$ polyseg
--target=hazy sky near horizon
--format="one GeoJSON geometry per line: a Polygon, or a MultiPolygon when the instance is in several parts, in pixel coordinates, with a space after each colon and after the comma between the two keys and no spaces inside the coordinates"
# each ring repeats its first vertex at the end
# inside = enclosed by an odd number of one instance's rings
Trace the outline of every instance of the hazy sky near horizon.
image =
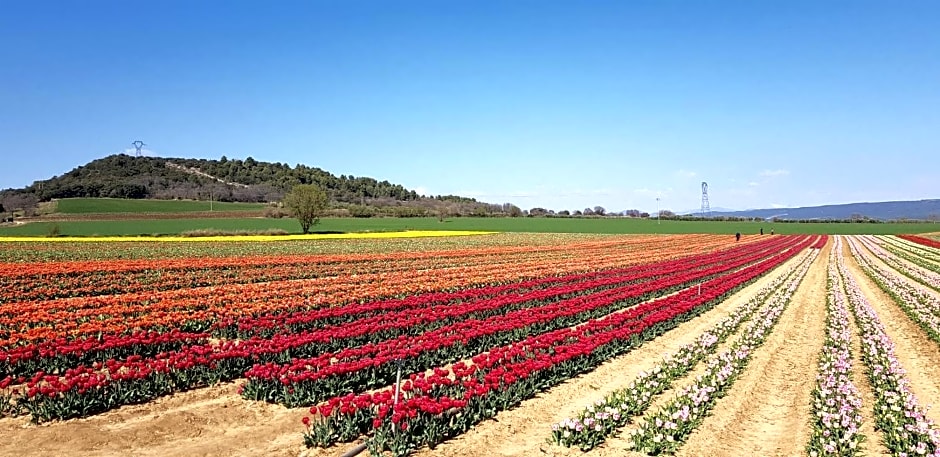
{"type": "Polygon", "coordinates": [[[940,198],[940,1],[562,1],[532,0],[482,1],[334,0],[310,1],[33,1],[3,2],[0,18],[0,188],[19,187],[66,172],[93,159],[129,150],[131,140],[145,140],[150,154],[163,157],[236,158],[315,166],[334,173],[388,180],[429,195],[457,194],[488,202],[571,210],[600,205],[610,210],[655,209],[689,210],[700,207],[702,181],[708,182],[711,207],[738,209],[940,198]]]}

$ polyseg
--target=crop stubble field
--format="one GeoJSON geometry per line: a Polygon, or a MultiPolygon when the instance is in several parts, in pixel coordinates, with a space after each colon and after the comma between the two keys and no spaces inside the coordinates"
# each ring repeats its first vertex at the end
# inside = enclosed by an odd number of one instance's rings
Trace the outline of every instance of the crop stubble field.
{"type": "Polygon", "coordinates": [[[926,407],[940,397],[940,250],[930,238],[886,236],[745,235],[739,243],[727,235],[617,235],[495,234],[466,237],[235,243],[60,242],[0,243],[0,455],[339,455],[367,439],[371,452],[423,455],[703,455],[936,455],[938,410],[926,407]],[[394,387],[398,367],[405,373],[398,396],[394,387]]]}

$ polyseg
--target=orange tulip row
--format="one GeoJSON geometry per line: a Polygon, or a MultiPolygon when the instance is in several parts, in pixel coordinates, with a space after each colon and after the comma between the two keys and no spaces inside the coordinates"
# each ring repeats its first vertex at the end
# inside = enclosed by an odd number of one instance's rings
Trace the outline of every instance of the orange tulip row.
{"type": "MultiPolygon", "coordinates": [[[[180,329],[191,331],[204,331],[220,320],[356,302],[435,291],[453,290],[490,284],[508,283],[526,279],[626,266],[714,251],[728,246],[724,236],[679,235],[675,236],[654,236],[618,237],[535,250],[530,246],[454,250],[443,252],[402,254],[403,260],[389,255],[371,255],[377,259],[370,273],[342,275],[342,265],[354,271],[352,264],[365,262],[368,255],[322,256],[300,256],[297,260],[314,263],[313,269],[327,262],[338,263],[331,276],[297,280],[287,279],[261,283],[241,283],[153,292],[139,292],[48,300],[7,302],[0,304],[0,347],[26,342],[104,334],[124,334],[135,331],[180,329]],[[449,260],[434,264],[440,258],[449,260]]],[[[203,258],[154,262],[186,268],[202,267],[203,258]]],[[[252,259],[257,264],[287,264],[290,256],[252,259]]],[[[111,261],[115,279],[127,270],[120,261],[111,261]]],[[[231,263],[220,262],[210,264],[231,268],[231,263]]],[[[52,271],[51,265],[36,270],[52,271]]]]}

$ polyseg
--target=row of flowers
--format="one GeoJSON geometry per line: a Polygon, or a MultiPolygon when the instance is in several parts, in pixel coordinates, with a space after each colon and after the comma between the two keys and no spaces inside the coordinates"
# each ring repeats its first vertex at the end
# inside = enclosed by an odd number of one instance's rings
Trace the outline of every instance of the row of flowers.
{"type": "MultiPolygon", "coordinates": [[[[808,270],[810,263],[806,263],[796,276],[767,300],[767,304],[759,310],[758,314],[744,329],[741,335],[724,351],[708,359],[705,372],[678,393],[676,397],[663,405],[654,413],[646,415],[636,428],[631,431],[629,439],[636,450],[653,455],[675,452],[710,413],[718,398],[722,397],[746,367],[755,349],[761,346],[779,319],[808,270]]],[[[814,249],[811,261],[815,261],[820,251],[814,249]]]]}
{"type": "MultiPolygon", "coordinates": [[[[303,310],[439,291],[450,291],[487,285],[511,283],[526,279],[642,264],[657,260],[689,256],[697,252],[688,247],[660,242],[660,249],[638,250],[609,250],[578,256],[561,251],[530,252],[526,261],[500,262],[438,269],[412,270],[398,268],[391,259],[389,271],[355,276],[323,277],[299,281],[284,280],[261,284],[236,284],[224,287],[201,287],[189,289],[35,301],[7,301],[0,305],[0,346],[67,337],[72,338],[102,334],[120,334],[140,330],[155,330],[176,329],[196,332],[208,330],[217,322],[289,311],[303,310]]],[[[718,245],[701,242],[702,252],[712,251],[718,245]]],[[[37,281],[33,287],[42,288],[43,282],[37,281]]]]}
{"type": "MultiPolygon", "coordinates": [[[[38,373],[28,380],[26,395],[18,401],[32,414],[35,421],[82,416],[92,414],[125,404],[145,401],[165,394],[239,377],[254,364],[268,362],[286,363],[293,357],[309,357],[317,353],[322,344],[328,344],[331,338],[328,331],[287,335],[278,335],[270,339],[252,339],[244,341],[225,340],[215,344],[188,347],[183,350],[159,354],[152,358],[131,357],[124,361],[110,360],[67,370],[63,376],[55,376],[38,373]]],[[[743,245],[739,250],[764,252],[764,257],[798,241],[796,237],[784,241],[782,246],[777,243],[755,244],[748,250],[743,245]]],[[[530,329],[509,332],[516,339],[522,339],[530,329]]],[[[687,277],[684,282],[692,281],[686,271],[677,275],[687,277]]],[[[721,254],[711,254],[707,256],[717,257],[716,262],[720,262],[721,254]]],[[[564,325],[572,325],[577,320],[567,320],[564,325]]]]}
{"type": "Polygon", "coordinates": [[[912,285],[900,274],[893,270],[882,267],[872,260],[852,238],[849,243],[852,254],[866,274],[884,291],[889,295],[908,316],[924,330],[931,339],[940,343],[940,300],[926,289],[912,285]]]}
{"type": "MultiPolygon", "coordinates": [[[[439,317],[454,319],[462,314],[474,316],[486,312],[499,312],[498,306],[522,307],[534,300],[545,300],[564,293],[590,292],[594,288],[609,287],[625,280],[623,271],[608,271],[596,273],[546,278],[508,285],[504,285],[447,293],[435,293],[334,308],[324,308],[279,317],[286,324],[276,332],[262,325],[252,333],[250,324],[262,319],[252,319],[232,325],[241,330],[235,337],[248,338],[253,333],[267,333],[260,336],[269,338],[276,334],[291,334],[300,332],[305,328],[290,324],[296,321],[307,323],[306,328],[325,328],[355,321],[360,325],[349,327],[359,333],[355,335],[345,334],[346,339],[364,335],[375,329],[375,322],[401,325],[386,325],[385,330],[410,326],[419,322],[421,316],[434,317],[426,314],[415,314],[414,309],[424,310],[445,307],[452,315],[439,317]],[[471,304],[485,303],[493,306],[481,310],[471,304]],[[414,323],[405,322],[410,317],[414,323]]],[[[205,344],[209,333],[185,333],[172,330],[165,333],[145,332],[146,339],[142,340],[140,335],[114,335],[68,340],[64,338],[19,346],[0,352],[0,375],[25,375],[40,370],[50,373],[58,373],[83,363],[87,364],[112,358],[117,359],[134,354],[147,356],[197,344],[205,344]]],[[[322,340],[345,346],[337,333],[332,333],[322,340]]],[[[214,330],[212,335],[226,337],[229,332],[214,330]]],[[[265,316],[263,322],[273,321],[277,318],[265,316]]]]}
{"type": "Polygon", "coordinates": [[[595,291],[617,287],[679,272],[705,268],[702,255],[675,260],[667,260],[625,268],[608,269],[562,276],[551,276],[510,284],[446,292],[438,292],[344,306],[266,315],[239,319],[220,323],[214,327],[213,333],[218,336],[232,338],[269,337],[276,334],[296,333],[326,326],[356,321],[363,322],[362,318],[377,317],[383,320],[394,320],[389,311],[407,312],[412,317],[415,310],[422,312],[430,311],[434,314],[418,314],[418,318],[440,320],[447,317],[436,313],[440,308],[462,303],[489,301],[496,299],[508,300],[508,303],[522,303],[534,300],[542,301],[555,296],[562,296],[578,291],[595,291]],[[573,290],[567,286],[581,283],[580,289],[573,290]]]}
{"type": "MultiPolygon", "coordinates": [[[[282,255],[216,258],[160,259],[146,261],[41,263],[29,265],[0,265],[0,270],[6,270],[6,281],[0,285],[0,302],[35,300],[122,293],[161,291],[197,287],[317,278],[333,276],[370,274],[400,270],[430,270],[491,264],[523,263],[534,260],[551,261],[564,258],[574,258],[578,253],[569,249],[550,248],[540,250],[533,255],[531,248],[519,247],[465,249],[434,252],[409,252],[342,255],[282,255]]],[[[638,252],[643,245],[638,242],[647,238],[621,240],[615,244],[590,243],[583,248],[589,255],[600,253],[600,249],[612,249],[619,253],[638,252]]],[[[700,242],[715,243],[704,239],[700,242]]]]}
{"type": "Polygon", "coordinates": [[[917,243],[926,246],[940,249],[940,241],[933,239],[915,235],[898,235],[898,237],[903,239],[917,243]]]}
{"type": "Polygon", "coordinates": [[[338,441],[349,441],[365,433],[371,433],[370,446],[373,452],[391,451],[395,455],[405,455],[423,444],[433,447],[444,439],[464,432],[477,423],[579,373],[590,370],[612,357],[625,353],[646,341],[709,309],[739,288],[778,265],[809,245],[809,240],[760,264],[731,274],[723,281],[718,280],[699,295],[695,289],[656,300],[661,309],[637,320],[632,309],[589,322],[581,326],[530,337],[516,343],[492,349],[471,359],[472,364],[461,362],[426,373],[415,374],[402,383],[400,393],[393,387],[374,392],[335,397],[311,410],[312,417],[304,417],[308,429],[304,438],[308,446],[328,446],[338,441]]]}
{"type": "MultiPolygon", "coordinates": [[[[928,287],[940,290],[940,272],[933,271],[929,268],[921,266],[886,249],[880,244],[875,241],[874,237],[868,236],[858,236],[853,238],[853,242],[861,243],[866,248],[876,257],[893,269],[928,287]]],[[[936,266],[933,268],[940,268],[936,266]]]]}
{"type": "MultiPolygon", "coordinates": [[[[446,293],[435,293],[337,308],[325,308],[282,316],[249,319],[238,323],[238,337],[246,338],[262,332],[261,338],[289,335],[315,328],[320,330],[307,333],[307,347],[319,343],[319,347],[308,347],[306,352],[334,351],[356,344],[374,342],[440,327],[463,320],[484,318],[514,310],[537,306],[556,300],[588,294],[661,276],[703,268],[704,259],[700,256],[685,260],[664,262],[640,267],[547,278],[519,283],[446,293]],[[271,328],[278,318],[282,325],[271,328]]],[[[113,336],[75,340],[58,340],[16,347],[8,351],[0,351],[0,375],[24,376],[40,370],[54,374],[84,363],[122,358],[134,354],[148,356],[196,344],[204,344],[208,335],[172,331],[164,334],[113,336]]]]}
{"type": "Polygon", "coordinates": [[[810,457],[831,456],[852,456],[861,453],[861,444],[865,438],[859,431],[862,420],[860,410],[862,403],[859,392],[852,381],[852,334],[846,297],[836,261],[843,249],[841,239],[836,238],[829,259],[827,275],[827,296],[826,337],[818,365],[819,369],[812,397],[812,433],[806,450],[810,457]]]}
{"type": "Polygon", "coordinates": [[[895,455],[940,455],[940,434],[930,419],[925,416],[924,412],[911,390],[903,368],[894,354],[894,344],[885,332],[883,324],[859,288],[854,278],[844,264],[843,257],[838,257],[837,266],[842,278],[848,300],[861,334],[862,350],[862,358],[866,365],[868,377],[875,393],[876,403],[874,409],[875,422],[882,435],[886,448],[895,455]]]}
{"type": "Polygon", "coordinates": [[[784,282],[791,278],[798,281],[810,263],[815,256],[805,254],[794,269],[780,275],[733,311],[724,319],[673,354],[666,355],[662,362],[642,371],[624,388],[615,390],[578,413],[577,417],[565,419],[552,425],[551,439],[554,443],[568,447],[577,446],[584,452],[597,446],[630,422],[634,416],[641,415],[650,405],[655,397],[669,388],[675,380],[684,376],[708,356],[716,351],[721,343],[738,330],[742,324],[752,316],[784,282]]]}
{"type": "Polygon", "coordinates": [[[895,236],[880,235],[876,237],[895,252],[900,252],[917,260],[919,264],[928,265],[933,269],[940,268],[940,249],[926,246],[895,236]]]}
{"type": "Polygon", "coordinates": [[[243,392],[246,398],[279,402],[289,406],[308,405],[349,390],[354,391],[388,384],[394,377],[398,367],[411,372],[483,351],[490,347],[516,340],[523,336],[569,326],[625,308],[655,296],[660,296],[699,281],[703,281],[760,259],[768,254],[764,249],[748,255],[726,259],[711,254],[711,259],[701,259],[703,266],[697,269],[688,269],[676,275],[562,301],[549,305],[502,314],[481,320],[469,320],[411,337],[399,337],[374,346],[352,348],[335,353],[325,353],[309,359],[296,359],[287,364],[257,365],[246,373],[249,381],[243,392]]]}

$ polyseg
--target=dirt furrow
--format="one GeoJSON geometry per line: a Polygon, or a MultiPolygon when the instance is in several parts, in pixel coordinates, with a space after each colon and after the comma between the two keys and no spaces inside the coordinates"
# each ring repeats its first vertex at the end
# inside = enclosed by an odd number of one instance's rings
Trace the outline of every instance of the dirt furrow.
{"type": "Polygon", "coordinates": [[[744,455],[775,456],[789,456],[802,455],[810,434],[811,394],[814,387],[818,359],[823,343],[825,331],[826,281],[829,244],[815,261],[775,327],[763,345],[754,352],[752,360],[724,398],[718,401],[712,414],[690,438],[677,455],[690,456],[738,457],[744,455]]]}
{"type": "Polygon", "coordinates": [[[146,404],[129,406],[87,418],[32,426],[26,418],[0,419],[0,456],[57,456],[62,455],[107,456],[297,456],[303,449],[301,420],[306,408],[289,409],[274,405],[243,400],[237,392],[237,383],[228,383],[159,399],[146,404]]]}

